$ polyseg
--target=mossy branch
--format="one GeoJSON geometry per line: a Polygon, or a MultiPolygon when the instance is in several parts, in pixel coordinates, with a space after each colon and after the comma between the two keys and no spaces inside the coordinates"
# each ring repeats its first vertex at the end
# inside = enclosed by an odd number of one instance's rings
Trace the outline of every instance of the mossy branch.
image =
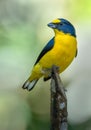
{"type": "Polygon", "coordinates": [[[51,84],[51,91],[50,89],[51,93],[51,109],[50,107],[51,114],[51,129],[49,130],[68,130],[67,117],[68,113],[67,115],[67,100],[64,87],[63,86],[62,82],[57,71],[59,70],[57,68],[54,64],[52,68],[51,84]]]}

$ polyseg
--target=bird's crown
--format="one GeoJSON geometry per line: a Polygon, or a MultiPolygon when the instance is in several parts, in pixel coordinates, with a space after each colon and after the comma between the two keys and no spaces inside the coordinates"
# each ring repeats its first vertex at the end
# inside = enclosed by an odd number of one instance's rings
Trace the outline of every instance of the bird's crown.
{"type": "Polygon", "coordinates": [[[55,30],[57,30],[63,32],[63,33],[72,35],[72,36],[76,37],[76,34],[74,26],[67,20],[62,18],[59,18],[52,21],[52,22],[47,25],[55,30]]]}

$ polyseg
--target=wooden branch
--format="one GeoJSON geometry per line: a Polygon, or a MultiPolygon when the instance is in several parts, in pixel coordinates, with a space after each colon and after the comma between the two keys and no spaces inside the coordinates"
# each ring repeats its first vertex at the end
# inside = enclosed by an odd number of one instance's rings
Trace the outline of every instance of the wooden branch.
{"type": "Polygon", "coordinates": [[[58,71],[58,68],[57,67],[53,65],[52,70],[51,85],[51,109],[50,107],[51,115],[51,129],[49,130],[68,130],[67,119],[67,114],[68,116],[67,111],[67,99],[65,94],[65,90],[63,86],[62,82],[57,71],[58,71]]]}

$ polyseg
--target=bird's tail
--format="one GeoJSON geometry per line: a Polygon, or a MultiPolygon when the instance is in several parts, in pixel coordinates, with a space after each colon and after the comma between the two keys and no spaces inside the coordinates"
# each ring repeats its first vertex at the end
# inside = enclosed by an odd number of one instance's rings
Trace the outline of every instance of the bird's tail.
{"type": "Polygon", "coordinates": [[[35,79],[31,81],[29,79],[23,84],[22,88],[24,89],[28,89],[26,90],[31,91],[34,87],[38,80],[39,79],[35,79]]]}

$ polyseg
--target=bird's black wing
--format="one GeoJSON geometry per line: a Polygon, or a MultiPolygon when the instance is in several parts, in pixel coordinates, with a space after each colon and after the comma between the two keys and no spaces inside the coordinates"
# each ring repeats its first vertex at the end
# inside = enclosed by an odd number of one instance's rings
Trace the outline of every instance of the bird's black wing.
{"type": "Polygon", "coordinates": [[[75,57],[77,57],[78,52],[78,48],[76,51],[75,57]]]}
{"type": "Polygon", "coordinates": [[[39,61],[44,55],[46,53],[53,48],[54,44],[54,36],[47,44],[41,52],[38,57],[34,65],[36,65],[39,61]]]}

